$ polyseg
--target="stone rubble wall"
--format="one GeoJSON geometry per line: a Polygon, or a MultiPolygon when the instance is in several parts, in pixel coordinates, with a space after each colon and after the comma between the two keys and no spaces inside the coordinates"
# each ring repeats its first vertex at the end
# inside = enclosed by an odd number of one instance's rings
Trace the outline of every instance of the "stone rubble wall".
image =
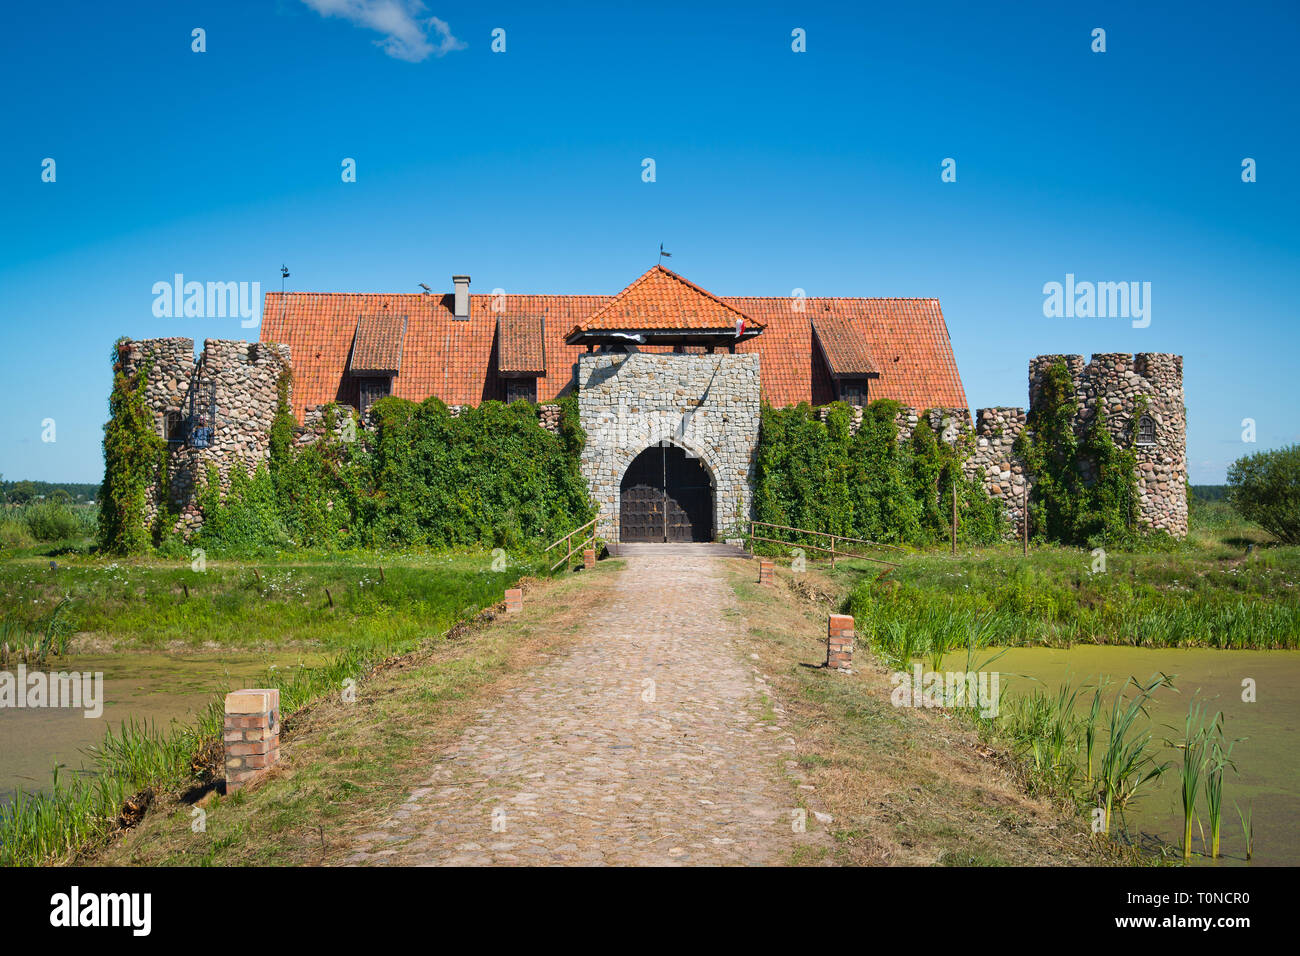
{"type": "MultiPolygon", "coordinates": [[[[123,342],[124,369],[132,375],[144,362],[149,362],[145,400],[154,416],[158,434],[165,437],[165,417],[170,411],[188,417],[190,390],[198,388],[206,406],[207,383],[214,383],[216,413],[212,442],[202,449],[173,443],[169,449],[167,482],[168,506],[179,515],[172,529],[188,535],[202,525],[196,497],[206,481],[210,465],[216,468],[223,494],[228,489],[235,466],[249,473],[270,457],[270,428],[275,415],[280,374],[289,366],[289,347],[268,343],[252,343],[236,340],[205,339],[203,353],[195,360],[192,339],[178,337],[123,342]]],[[[155,488],[146,505],[146,523],[152,524],[161,506],[162,485],[155,488]]]]}
{"type": "MultiPolygon", "coordinates": [[[[1162,353],[1102,353],[1085,362],[1082,355],[1042,355],[1029,362],[1030,408],[1037,402],[1045,373],[1056,362],[1063,359],[1070,372],[1080,409],[1074,428],[1082,435],[1100,406],[1105,408],[1108,430],[1118,445],[1136,451],[1140,523],[1145,529],[1166,531],[1177,538],[1187,536],[1185,431],[1186,427],[1181,356],[1162,353]],[[1157,426],[1155,445],[1135,444],[1135,422],[1143,403],[1157,426]]],[[[966,409],[929,408],[929,426],[942,441],[948,422],[958,425],[952,436],[961,443],[973,436],[973,448],[962,464],[967,479],[979,479],[990,498],[1002,501],[1009,526],[1008,537],[1017,540],[1023,532],[1025,494],[1032,482],[1023,460],[1012,451],[1015,441],[1027,426],[1027,411],[1017,407],[977,408],[973,431],[966,409]]],[[[909,441],[924,411],[902,406],[895,417],[899,442],[909,441]]],[[[856,431],[862,421],[863,409],[854,405],[851,428],[856,431]]],[[[819,419],[825,421],[828,408],[817,409],[819,419]]],[[[1092,477],[1085,462],[1084,478],[1092,477]]]]}
{"type": "Polygon", "coordinates": [[[620,509],[620,484],[626,469],[638,454],[663,440],[683,448],[703,461],[714,488],[714,535],[719,537],[750,518],[751,492],[760,419],[759,360],[758,354],[588,354],[580,356],[578,368],[579,419],[588,437],[580,463],[599,509],[599,534],[616,539],[620,509]]]}
{"type": "MultiPolygon", "coordinates": [[[[1047,370],[1057,361],[1064,360],[1069,371],[1080,410],[1075,422],[1076,433],[1082,434],[1089,426],[1098,408],[1105,408],[1107,429],[1119,447],[1134,449],[1137,461],[1140,526],[1150,530],[1162,530],[1179,539],[1187,535],[1186,462],[1186,411],[1184,401],[1182,356],[1166,353],[1098,353],[1085,363],[1082,355],[1047,355],[1035,357],[1029,365],[1030,405],[1034,405],[1047,370]],[[1155,444],[1148,445],[1135,443],[1136,421],[1143,409],[1155,422],[1155,444]]],[[[1092,477],[1085,468],[1085,478],[1092,477]]]]}
{"type": "MultiPolygon", "coordinates": [[[[580,463],[598,505],[603,536],[616,535],[621,477],[636,455],[662,440],[678,445],[703,461],[715,488],[714,534],[721,536],[749,518],[761,403],[758,354],[592,354],[580,356],[578,372],[579,414],[588,439],[580,463]]],[[[188,416],[190,391],[213,381],[217,408],[214,437],[209,448],[170,445],[167,484],[170,508],[179,514],[173,529],[189,535],[202,524],[196,496],[214,465],[224,494],[236,466],[250,472],[268,460],[279,378],[291,363],[287,345],[208,339],[196,361],[191,338],[171,337],[122,342],[118,356],[128,375],[149,363],[145,397],[161,436],[169,411],[188,416]]],[[[1108,427],[1119,446],[1136,450],[1141,525],[1183,538],[1187,532],[1185,413],[1181,356],[1162,353],[1102,353],[1085,362],[1082,355],[1043,355],[1029,361],[1030,408],[1037,401],[1045,373],[1057,360],[1066,362],[1080,406],[1075,428],[1082,434],[1099,408],[1105,408],[1108,427]],[[1134,444],[1135,420],[1143,407],[1156,423],[1154,444],[1134,444]]],[[[1027,428],[1024,408],[978,408],[973,423],[965,409],[929,408],[929,422],[939,440],[954,439],[971,449],[963,464],[965,476],[979,480],[990,497],[1003,501],[1014,537],[1021,535],[1026,484],[1033,481],[1013,451],[1014,441],[1027,428]]],[[[323,436],[323,405],[304,409],[304,425],[296,429],[296,443],[307,445],[323,436]]],[[[900,442],[911,438],[924,411],[903,407],[895,418],[900,442]]],[[[538,405],[540,426],[558,433],[562,410],[557,404],[538,405]]],[[[145,518],[151,525],[161,505],[161,482],[148,499],[145,518]]],[[[356,410],[339,405],[335,435],[341,438],[345,414],[356,410]]],[[[853,406],[851,426],[856,432],[865,410],[853,406]]],[[[371,414],[359,428],[374,429],[371,414]]]]}
{"type": "Polygon", "coordinates": [[[1014,443],[1026,426],[1027,412],[1021,407],[993,407],[978,409],[976,415],[975,444],[973,452],[963,463],[963,473],[965,478],[980,480],[986,493],[992,500],[1001,500],[1010,528],[1007,536],[1017,540],[1023,532],[1024,506],[1027,479],[1024,461],[1013,452],[1014,443]]]}

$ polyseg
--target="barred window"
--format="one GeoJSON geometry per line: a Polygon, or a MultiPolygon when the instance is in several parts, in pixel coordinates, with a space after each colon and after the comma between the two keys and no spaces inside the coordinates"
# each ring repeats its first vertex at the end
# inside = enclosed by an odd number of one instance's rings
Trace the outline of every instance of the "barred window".
{"type": "Polygon", "coordinates": [[[1136,444],[1141,445],[1152,445],[1156,444],[1156,427],[1154,418],[1148,414],[1143,414],[1138,421],[1136,444]]]}

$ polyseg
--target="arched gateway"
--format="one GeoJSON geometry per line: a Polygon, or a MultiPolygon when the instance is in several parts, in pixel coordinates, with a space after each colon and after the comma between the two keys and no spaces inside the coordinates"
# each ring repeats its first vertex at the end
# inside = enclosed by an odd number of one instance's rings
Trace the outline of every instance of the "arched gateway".
{"type": "Polygon", "coordinates": [[[712,521],[714,509],[712,481],[701,460],[682,449],[665,441],[643,451],[631,462],[620,483],[620,537],[623,542],[705,542],[713,539],[712,521]]]}
{"type": "Polygon", "coordinates": [[[749,516],[750,489],[760,418],[759,355],[736,350],[763,331],[764,325],[664,268],[658,266],[575,326],[564,341],[588,348],[577,364],[579,420],[586,434],[581,465],[600,510],[599,534],[609,539],[626,542],[703,542],[737,533],[749,516]]]}

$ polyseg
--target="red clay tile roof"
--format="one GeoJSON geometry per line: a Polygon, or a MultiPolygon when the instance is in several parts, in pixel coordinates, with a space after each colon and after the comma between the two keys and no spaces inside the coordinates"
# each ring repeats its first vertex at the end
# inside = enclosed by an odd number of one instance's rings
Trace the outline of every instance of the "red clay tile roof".
{"type": "Polygon", "coordinates": [[[385,312],[377,314],[363,314],[358,318],[349,368],[352,373],[381,373],[398,374],[401,367],[402,353],[407,320],[407,315],[385,312]]]}
{"type": "MultiPolygon", "coordinates": [[[[260,340],[289,344],[294,372],[293,409],[301,421],[306,406],[332,401],[357,404],[357,381],[345,372],[358,317],[363,314],[407,314],[401,373],[393,380],[393,394],[417,401],[436,395],[448,404],[473,404],[504,397],[504,383],[498,371],[497,322],[502,315],[545,325],[542,337],[547,375],[538,381],[538,401],[549,401],[571,389],[577,360],[585,348],[564,343],[566,332],[614,300],[611,296],[561,295],[471,295],[469,320],[453,320],[453,295],[266,293],[260,340]]],[[[797,312],[791,298],[721,297],[719,302],[767,328],[762,334],[737,346],[738,351],[760,354],[760,381],[764,399],[777,406],[809,402],[817,406],[835,399],[834,383],[815,345],[811,318],[826,316],[845,322],[865,341],[881,375],[870,383],[870,398],[892,398],[912,407],[968,407],[938,300],[925,299],[807,298],[797,312]]]]}
{"type": "Polygon", "coordinates": [[[747,327],[755,330],[762,327],[725,301],[660,265],[656,265],[587,318],[576,325],[570,333],[570,337],[580,332],[612,330],[640,331],[681,330],[731,332],[735,330],[738,321],[745,320],[747,327]]]}
{"type": "Polygon", "coordinates": [[[516,314],[504,314],[499,317],[497,326],[498,370],[504,375],[532,375],[545,376],[546,370],[544,339],[545,317],[516,314]]]}
{"type": "Polygon", "coordinates": [[[833,377],[854,377],[879,376],[879,370],[872,359],[864,336],[854,330],[849,321],[834,315],[825,313],[811,317],[811,321],[816,341],[833,377]]]}

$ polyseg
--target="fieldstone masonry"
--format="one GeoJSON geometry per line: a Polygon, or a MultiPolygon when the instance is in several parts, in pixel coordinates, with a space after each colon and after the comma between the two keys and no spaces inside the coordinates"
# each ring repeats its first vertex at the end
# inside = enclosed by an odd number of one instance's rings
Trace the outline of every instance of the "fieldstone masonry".
{"type": "MultiPolygon", "coordinates": [[[[714,534],[723,536],[749,518],[761,403],[758,354],[588,354],[580,357],[577,377],[580,421],[588,436],[580,464],[599,509],[599,535],[617,539],[621,479],[632,460],[648,447],[662,443],[677,445],[704,463],[714,490],[714,534]]],[[[216,397],[212,440],[205,448],[177,442],[170,449],[166,490],[171,508],[179,515],[174,529],[188,535],[202,524],[196,494],[214,465],[224,492],[236,467],[250,472],[268,458],[280,376],[291,365],[287,346],[208,339],[196,361],[192,338],[174,337],[121,342],[118,357],[129,375],[149,362],[146,396],[160,435],[166,435],[171,420],[190,416],[190,394],[216,397]]],[[[1044,374],[1056,361],[1066,362],[1080,408],[1075,427],[1082,433],[1099,407],[1106,410],[1108,427],[1119,445],[1136,451],[1141,525],[1182,537],[1187,533],[1185,414],[1181,356],[1161,353],[1104,353],[1085,361],[1082,355],[1043,355],[1029,362],[1030,408],[1034,406],[1044,374]],[[1137,418],[1150,418],[1138,441],[1137,418]]],[[[1012,449],[1028,420],[1024,408],[978,408],[973,423],[966,409],[935,408],[924,410],[937,437],[969,448],[963,467],[967,477],[980,480],[989,496],[1003,502],[1014,537],[1022,533],[1024,493],[1032,480],[1012,449]]],[[[324,433],[323,406],[310,406],[296,435],[299,445],[317,441],[324,433]]],[[[924,412],[904,407],[895,418],[900,442],[909,440],[924,412]]],[[[540,426],[558,432],[560,406],[539,407],[540,426]]],[[[147,501],[146,520],[151,524],[161,505],[161,482],[147,501]]],[[[341,438],[350,409],[341,406],[335,420],[335,435],[341,438]]],[[[852,408],[853,429],[861,424],[863,409],[852,408]]],[[[357,424],[358,431],[374,427],[372,418],[357,424]]]]}
{"type": "MultiPolygon", "coordinates": [[[[147,362],[146,402],[153,413],[159,434],[166,437],[169,418],[189,419],[192,392],[202,413],[207,415],[209,394],[215,401],[215,417],[208,423],[214,431],[205,448],[177,442],[170,447],[166,490],[170,505],[179,515],[174,529],[189,534],[202,524],[196,498],[210,465],[216,467],[223,493],[228,487],[234,467],[250,472],[270,456],[270,428],[275,414],[280,376],[289,364],[289,348],[274,344],[208,339],[200,356],[195,359],[193,339],[177,338],[125,341],[118,347],[124,371],[132,375],[147,362]]],[[[162,503],[163,487],[157,486],[146,504],[146,524],[152,524],[162,503]]]]}
{"type": "Polygon", "coordinates": [[[1013,445],[1025,427],[1027,415],[1025,409],[1010,407],[979,408],[977,415],[974,453],[962,464],[965,478],[981,480],[985,491],[993,500],[1001,500],[1011,528],[1010,536],[1020,536],[1022,529],[1027,479],[1023,461],[1013,453],[1013,445]]]}
{"type": "Polygon", "coordinates": [[[1097,410],[1105,408],[1107,428],[1118,445],[1135,450],[1137,461],[1140,524],[1151,530],[1163,530],[1176,537],[1187,536],[1186,463],[1186,413],[1184,401],[1182,356],[1165,353],[1105,353],[1093,355],[1086,365],[1081,355],[1044,355],[1031,360],[1029,373],[1030,403],[1032,409],[1045,372],[1056,362],[1064,360],[1072,378],[1079,409],[1075,428],[1080,432],[1087,428],[1097,410]],[[1149,443],[1136,439],[1138,419],[1143,415],[1149,416],[1154,430],[1149,443]]]}
{"type": "Polygon", "coordinates": [[[750,497],[760,417],[759,361],[758,354],[594,354],[581,355],[578,368],[579,420],[587,435],[581,465],[599,509],[599,533],[616,541],[620,506],[620,483],[629,464],[645,449],[661,442],[677,445],[703,461],[714,489],[714,531],[717,535],[750,518],[750,497]]]}

